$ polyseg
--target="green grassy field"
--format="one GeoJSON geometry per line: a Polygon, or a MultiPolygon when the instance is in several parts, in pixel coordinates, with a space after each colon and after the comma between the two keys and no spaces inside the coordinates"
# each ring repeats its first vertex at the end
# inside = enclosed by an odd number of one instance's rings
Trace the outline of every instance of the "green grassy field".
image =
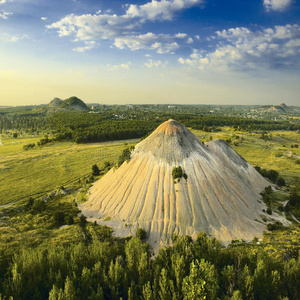
{"type": "Polygon", "coordinates": [[[97,164],[101,170],[103,166],[104,161],[115,162],[124,148],[127,142],[129,146],[135,144],[137,140],[122,141],[80,145],[71,142],[57,143],[40,148],[36,146],[33,150],[23,151],[23,145],[31,143],[35,143],[40,139],[34,138],[28,138],[26,139],[12,139],[2,140],[2,145],[0,148],[0,202],[1,205],[26,197],[53,190],[62,186],[67,187],[71,182],[91,173],[91,168],[93,164],[97,164]]]}
{"type": "MultiPolygon", "coordinates": [[[[104,161],[108,161],[112,163],[116,162],[121,152],[125,147],[136,144],[140,140],[131,140],[79,145],[71,142],[56,143],[40,148],[36,146],[33,150],[23,151],[23,145],[31,143],[36,143],[40,138],[19,138],[17,139],[2,139],[2,146],[0,146],[0,205],[8,203],[31,196],[38,196],[39,194],[54,190],[62,186],[68,187],[72,182],[91,174],[91,165],[96,164],[102,169],[104,161]]],[[[212,139],[221,138],[225,140],[230,139],[232,147],[252,165],[258,165],[263,168],[274,169],[278,171],[291,186],[300,189],[300,165],[295,163],[299,158],[292,156],[300,156],[300,148],[292,148],[291,145],[300,144],[300,135],[295,132],[282,131],[276,132],[272,132],[269,140],[265,141],[260,138],[261,134],[257,133],[238,132],[228,128],[223,128],[222,132],[215,132],[209,133],[197,130],[192,131],[201,141],[206,142],[212,139]]]]}

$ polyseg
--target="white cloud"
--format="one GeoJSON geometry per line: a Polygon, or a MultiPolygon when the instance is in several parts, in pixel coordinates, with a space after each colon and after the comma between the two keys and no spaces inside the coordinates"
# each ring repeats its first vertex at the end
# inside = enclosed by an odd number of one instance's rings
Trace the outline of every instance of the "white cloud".
{"type": "Polygon", "coordinates": [[[96,47],[97,45],[95,41],[85,41],[85,46],[73,48],[73,51],[78,52],[85,52],[86,50],[90,50],[96,47]]]}
{"type": "Polygon", "coordinates": [[[21,35],[14,35],[6,34],[2,34],[2,39],[8,42],[10,42],[14,43],[20,41],[18,40],[29,39],[29,36],[25,34],[21,35]]]}
{"type": "Polygon", "coordinates": [[[9,15],[10,16],[14,14],[10,12],[1,11],[3,12],[0,12],[0,18],[4,19],[8,19],[9,15]]]}
{"type": "Polygon", "coordinates": [[[267,11],[273,11],[271,10],[278,11],[283,11],[285,10],[291,5],[292,1],[293,0],[263,0],[263,4],[265,7],[267,11]]]}
{"type": "Polygon", "coordinates": [[[179,63],[192,67],[196,67],[200,69],[227,70],[245,70],[293,68],[299,68],[300,64],[300,25],[286,25],[284,26],[277,26],[260,31],[252,31],[246,28],[233,28],[226,30],[216,32],[216,46],[214,50],[210,51],[199,51],[195,49],[190,57],[186,59],[180,57],[179,63]]]}
{"type": "MultiPolygon", "coordinates": [[[[111,40],[114,45],[120,49],[128,48],[134,51],[142,49],[153,50],[159,53],[171,53],[180,47],[178,43],[182,39],[187,39],[187,43],[191,43],[193,39],[184,33],[178,33],[174,35],[146,33],[148,34],[139,34],[135,31],[141,27],[144,22],[148,20],[167,20],[172,18],[177,11],[188,8],[195,5],[201,4],[204,0],[165,0],[159,1],[153,0],[143,5],[125,5],[126,10],[124,15],[111,14],[110,10],[103,13],[97,10],[96,14],[86,14],[78,16],[73,14],[68,15],[60,20],[46,27],[57,31],[59,37],[70,36],[74,37],[74,41],[82,41],[111,40]]],[[[80,46],[78,49],[83,50],[80,46]]]]}
{"type": "Polygon", "coordinates": [[[134,51],[143,49],[144,50],[154,50],[160,54],[167,53],[171,53],[180,47],[178,44],[175,40],[176,40],[176,35],[174,36],[163,34],[146,33],[148,34],[136,35],[120,37],[116,38],[114,44],[117,48],[122,49],[128,48],[134,51]]]}
{"type": "Polygon", "coordinates": [[[170,20],[174,17],[175,13],[181,10],[189,8],[196,5],[202,4],[204,0],[165,0],[159,1],[153,0],[143,5],[132,5],[134,4],[129,5],[125,14],[131,18],[140,18],[146,20],[170,20]]]}
{"type": "Polygon", "coordinates": [[[126,62],[128,63],[124,63],[119,65],[115,65],[111,66],[112,65],[106,65],[108,66],[110,71],[116,71],[121,69],[126,70],[130,69],[131,62],[126,62]]]}
{"type": "Polygon", "coordinates": [[[190,44],[194,42],[194,41],[190,36],[187,40],[187,43],[190,44]]]}
{"type": "Polygon", "coordinates": [[[4,4],[8,1],[4,0],[0,0],[0,5],[3,4],[4,4]]]}
{"type": "Polygon", "coordinates": [[[121,16],[106,14],[86,14],[79,16],[72,14],[65,17],[59,21],[45,27],[49,29],[56,29],[60,37],[65,36],[73,35],[79,40],[109,39],[114,37],[124,30],[129,30],[133,28],[138,25],[136,23],[132,22],[125,16],[121,16]]]}
{"type": "Polygon", "coordinates": [[[47,19],[47,17],[41,17],[41,20],[46,21],[47,19]]]}
{"type": "Polygon", "coordinates": [[[177,38],[182,38],[182,39],[187,37],[187,34],[183,33],[178,33],[174,36],[177,38]]]}
{"type": "Polygon", "coordinates": [[[162,61],[159,60],[155,61],[151,59],[149,59],[148,62],[147,61],[144,65],[149,68],[158,67],[162,65],[163,64],[162,61]]]}

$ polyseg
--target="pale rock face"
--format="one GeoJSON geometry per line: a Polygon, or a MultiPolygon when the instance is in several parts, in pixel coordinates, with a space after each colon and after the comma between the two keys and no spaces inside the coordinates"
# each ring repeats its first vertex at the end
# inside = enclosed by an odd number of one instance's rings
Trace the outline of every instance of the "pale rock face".
{"type": "Polygon", "coordinates": [[[262,202],[260,192],[270,183],[261,176],[251,165],[240,156],[223,140],[214,140],[204,145],[185,127],[174,120],[169,120],[161,125],[147,138],[138,144],[132,154],[129,162],[124,162],[119,169],[112,169],[91,187],[89,199],[80,208],[90,221],[96,221],[100,224],[104,224],[113,228],[116,235],[124,237],[131,234],[135,234],[137,228],[141,227],[148,233],[150,246],[156,251],[162,245],[171,245],[173,234],[190,235],[195,239],[198,232],[205,232],[226,243],[234,239],[252,240],[254,236],[261,236],[266,227],[261,221],[262,210],[266,208],[262,202]],[[187,180],[182,177],[179,183],[175,183],[171,172],[175,166],[181,166],[183,170],[188,176],[187,180]],[[111,217],[110,221],[103,221],[107,217],[111,217]]]}

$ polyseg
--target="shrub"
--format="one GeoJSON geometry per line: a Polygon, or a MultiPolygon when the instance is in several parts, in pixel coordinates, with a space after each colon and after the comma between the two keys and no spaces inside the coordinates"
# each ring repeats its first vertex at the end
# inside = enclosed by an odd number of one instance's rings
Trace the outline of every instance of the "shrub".
{"type": "Polygon", "coordinates": [[[69,215],[67,218],[67,225],[71,225],[74,224],[74,219],[72,215],[69,215]]]}
{"type": "Polygon", "coordinates": [[[294,189],[289,197],[289,200],[288,205],[291,206],[295,206],[299,204],[300,204],[300,197],[294,189]]]}
{"type": "Polygon", "coordinates": [[[179,167],[174,167],[172,171],[172,175],[174,180],[178,179],[176,178],[181,178],[183,174],[181,166],[177,166],[179,167]]]}
{"type": "Polygon", "coordinates": [[[56,211],[58,212],[55,212],[53,218],[54,216],[54,220],[57,225],[62,225],[64,222],[65,221],[65,217],[64,212],[60,211],[56,211]]]}
{"type": "Polygon", "coordinates": [[[284,211],[284,209],[283,205],[279,205],[278,208],[279,211],[282,212],[284,211]]]}
{"type": "Polygon", "coordinates": [[[92,172],[93,176],[98,176],[100,172],[99,168],[98,168],[97,164],[94,164],[92,167],[92,172]]]}
{"type": "Polygon", "coordinates": [[[279,186],[285,186],[286,184],[285,180],[281,177],[280,176],[277,180],[278,187],[279,186]]]}
{"type": "Polygon", "coordinates": [[[281,229],[283,226],[283,224],[281,222],[277,221],[274,223],[270,223],[267,225],[267,229],[270,231],[277,230],[277,229],[281,229]]]}
{"type": "Polygon", "coordinates": [[[35,143],[31,143],[33,144],[27,144],[23,146],[23,150],[28,151],[26,150],[33,149],[35,147],[35,143]]]}
{"type": "Polygon", "coordinates": [[[87,222],[86,218],[87,220],[86,216],[82,215],[80,217],[80,225],[81,227],[85,227],[85,226],[87,222]]]}
{"type": "Polygon", "coordinates": [[[272,210],[269,206],[267,209],[267,214],[272,215],[272,210]]]}
{"type": "Polygon", "coordinates": [[[119,156],[118,162],[117,166],[120,167],[123,163],[123,162],[127,161],[128,163],[130,159],[131,152],[129,148],[125,148],[127,149],[124,149],[121,155],[122,156],[119,156]]]}
{"type": "Polygon", "coordinates": [[[136,237],[140,239],[141,240],[145,240],[147,238],[146,231],[144,229],[140,228],[138,228],[136,233],[136,237]]]}

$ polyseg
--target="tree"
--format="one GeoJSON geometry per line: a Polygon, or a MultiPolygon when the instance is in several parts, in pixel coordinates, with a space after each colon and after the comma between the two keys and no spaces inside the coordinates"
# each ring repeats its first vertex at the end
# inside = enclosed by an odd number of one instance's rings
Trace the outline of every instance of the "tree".
{"type": "Polygon", "coordinates": [[[161,274],[159,280],[159,287],[160,287],[159,291],[159,295],[161,300],[170,300],[172,299],[171,286],[173,283],[168,277],[167,271],[164,267],[161,271],[161,274]]]}
{"type": "Polygon", "coordinates": [[[98,176],[100,174],[100,170],[97,165],[98,164],[94,164],[92,167],[92,175],[94,176],[98,176]]]}
{"type": "Polygon", "coordinates": [[[142,291],[143,299],[146,300],[154,300],[153,292],[152,291],[150,282],[148,280],[147,284],[144,285],[142,291]]]}
{"type": "Polygon", "coordinates": [[[193,261],[190,266],[190,274],[186,277],[184,278],[182,287],[183,299],[186,300],[202,300],[206,299],[205,287],[206,283],[204,279],[200,276],[199,271],[199,262],[197,259],[195,262],[193,261]]]}
{"type": "Polygon", "coordinates": [[[49,295],[49,300],[65,300],[65,299],[62,289],[58,289],[55,284],[54,286],[53,284],[53,287],[50,292],[49,295]]]}
{"type": "Polygon", "coordinates": [[[239,290],[235,290],[232,297],[231,296],[231,300],[243,300],[243,298],[241,292],[239,290]]]}
{"type": "Polygon", "coordinates": [[[65,300],[76,300],[76,293],[75,289],[73,285],[73,283],[68,276],[67,276],[65,284],[64,292],[65,296],[65,300]]]}

